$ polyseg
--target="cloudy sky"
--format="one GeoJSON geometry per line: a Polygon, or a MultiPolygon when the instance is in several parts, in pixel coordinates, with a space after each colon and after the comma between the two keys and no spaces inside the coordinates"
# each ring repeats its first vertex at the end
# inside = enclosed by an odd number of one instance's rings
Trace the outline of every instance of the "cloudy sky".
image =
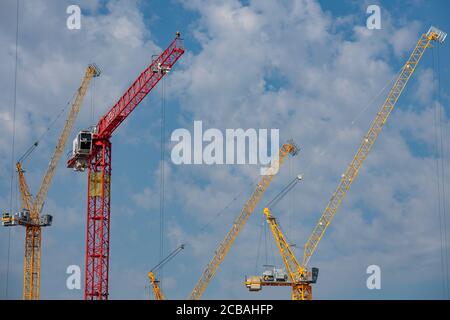
{"type": "MultiPolygon", "coordinates": [[[[92,126],[151,61],[151,57],[167,46],[179,29],[187,51],[166,79],[165,253],[186,242],[186,249],[163,269],[162,284],[167,298],[182,299],[188,296],[210,258],[255,186],[259,171],[258,165],[174,165],[170,159],[170,133],[177,128],[192,129],[194,120],[202,120],[204,128],[278,128],[282,142],[291,138],[301,147],[300,155],[287,160],[205,292],[204,299],[290,299],[288,288],[266,288],[258,293],[249,293],[243,284],[244,276],[262,272],[264,264],[283,265],[272,238],[264,224],[262,207],[300,172],[305,179],[273,209],[288,238],[297,245],[296,254],[302,258],[302,247],[387,93],[385,89],[407,58],[421,34],[433,25],[449,32],[448,1],[380,1],[237,1],[202,1],[49,0],[21,1],[20,7],[15,147],[14,160],[45,132],[38,149],[23,163],[32,192],[36,192],[49,160],[65,115],[46,133],[46,129],[76,91],[87,64],[95,62],[103,71],[90,89],[75,126],[76,131],[92,126]],[[81,30],[66,29],[66,7],[77,3],[82,9],[81,30]],[[366,29],[367,5],[380,4],[382,30],[366,29]]],[[[448,181],[448,89],[450,81],[448,44],[428,50],[309,265],[320,267],[319,281],[314,287],[315,299],[441,299],[449,297],[445,283],[445,245],[441,236],[449,229],[450,219],[445,226],[439,204],[437,175],[448,181]],[[375,264],[382,270],[381,290],[366,289],[366,267],[375,264]],[[434,79],[440,74],[440,95],[434,79]]],[[[159,195],[161,86],[156,87],[113,136],[110,291],[111,299],[149,299],[147,271],[159,261],[159,195]]],[[[66,289],[66,269],[70,264],[84,268],[86,198],[87,176],[67,169],[62,159],[43,209],[54,216],[54,225],[43,232],[41,297],[45,299],[82,299],[83,291],[66,289]]],[[[12,114],[14,83],[16,0],[0,1],[0,209],[9,211],[11,164],[12,114]]],[[[22,298],[23,228],[0,229],[0,299],[22,298]]],[[[14,212],[19,207],[16,178],[12,195],[14,212]]]]}

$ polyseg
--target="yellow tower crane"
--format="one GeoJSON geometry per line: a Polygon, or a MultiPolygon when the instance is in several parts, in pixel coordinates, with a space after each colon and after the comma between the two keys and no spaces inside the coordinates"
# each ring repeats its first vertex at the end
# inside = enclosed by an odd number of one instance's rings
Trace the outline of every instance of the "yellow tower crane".
{"type": "MultiPolygon", "coordinates": [[[[94,64],[90,64],[87,68],[80,87],[72,104],[69,114],[59,138],[56,147],[40,186],[37,195],[34,200],[28,188],[20,160],[16,165],[19,181],[22,211],[16,214],[4,213],[2,216],[2,222],[3,226],[15,226],[20,225],[26,227],[23,280],[23,300],[38,300],[40,297],[40,266],[41,244],[41,227],[50,226],[52,222],[52,216],[47,214],[40,216],[44,201],[56,169],[58,163],[64,151],[66,143],[83,101],[92,78],[101,75],[99,70],[94,64]]],[[[37,146],[36,142],[33,146],[37,146]]]]}
{"type": "MultiPolygon", "coordinates": [[[[230,249],[235,240],[257,205],[273,179],[274,174],[269,174],[262,177],[257,185],[258,186],[244,206],[240,214],[234,222],[231,228],[216,250],[215,254],[208,264],[201,277],[192,291],[189,297],[190,300],[195,300],[199,299],[211,280],[230,249]]],[[[298,153],[298,148],[291,140],[280,148],[277,161],[274,161],[271,168],[275,169],[276,173],[288,155],[290,154],[294,156],[298,153]]]]}
{"type": "MultiPolygon", "coordinates": [[[[310,284],[316,281],[318,270],[314,272],[314,267],[311,280],[315,280],[306,284],[300,280],[298,288],[299,295],[295,296],[294,289],[297,280],[296,276],[302,274],[302,271],[306,270],[308,262],[315,251],[326,230],[330,224],[336,212],[363,164],[397,102],[401,94],[405,88],[410,78],[414,72],[426,49],[430,47],[432,41],[440,43],[444,42],[447,35],[446,33],[434,27],[430,27],[427,33],[421,36],[409,58],[404,65],[399,74],[384,103],[372,123],[368,132],[364,137],[355,156],[347,168],[313,231],[307,241],[304,247],[303,263],[299,264],[281,232],[275,219],[270,215],[270,211],[267,207],[264,212],[269,223],[281,253],[283,259],[290,275],[293,287],[293,298],[310,299],[312,297],[310,284]]],[[[258,291],[258,285],[266,285],[256,276],[246,280],[246,286],[252,291],[258,291]]]]}
{"type": "Polygon", "coordinates": [[[155,300],[164,300],[166,299],[160,287],[159,286],[159,281],[157,280],[156,279],[154,272],[150,271],[148,274],[149,279],[152,286],[154,296],[155,300]]]}
{"type": "Polygon", "coordinates": [[[292,249],[281,230],[276,218],[272,215],[270,210],[266,207],[264,210],[264,214],[269,225],[282,258],[290,281],[288,283],[285,278],[273,276],[268,279],[264,279],[258,276],[253,276],[246,279],[245,284],[250,291],[260,291],[262,286],[292,286],[292,300],[312,300],[312,291],[311,284],[317,282],[318,272],[318,268],[313,268],[309,271],[299,263],[292,249]]]}

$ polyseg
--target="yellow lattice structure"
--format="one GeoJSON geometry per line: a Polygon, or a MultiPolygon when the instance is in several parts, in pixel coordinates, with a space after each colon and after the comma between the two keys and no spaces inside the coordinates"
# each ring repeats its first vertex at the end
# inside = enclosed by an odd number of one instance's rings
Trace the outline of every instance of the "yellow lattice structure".
{"type": "MultiPolygon", "coordinates": [[[[264,175],[259,182],[256,189],[244,206],[240,214],[225,237],[221,242],[215,252],[215,254],[208,264],[201,277],[192,291],[189,298],[194,300],[199,299],[218,269],[238,235],[243,228],[271,182],[275,174],[271,175],[264,175]]],[[[292,143],[287,143],[280,148],[277,161],[272,164],[272,168],[275,168],[275,173],[276,173],[283,163],[288,154],[296,155],[298,152],[298,148],[292,143]]]]}
{"type": "Polygon", "coordinates": [[[282,258],[287,272],[291,282],[292,292],[292,300],[312,300],[312,292],[311,283],[315,282],[317,274],[314,275],[302,266],[298,261],[292,249],[281,230],[275,217],[273,217],[269,209],[265,207],[264,212],[267,221],[269,225],[282,258]]]}
{"type": "Polygon", "coordinates": [[[26,181],[20,161],[16,165],[18,174],[22,210],[18,215],[14,217],[9,214],[4,214],[2,219],[3,225],[8,226],[22,225],[26,227],[25,240],[24,264],[23,281],[23,300],[38,300],[40,297],[40,267],[41,245],[41,227],[50,225],[52,220],[41,220],[40,216],[47,193],[55,172],[58,163],[63,153],[68,138],[80,109],[90,83],[92,78],[99,75],[99,71],[95,65],[89,65],[87,69],[72,106],[58,141],[46,172],[40,185],[39,190],[35,199],[33,199],[26,181]]]}
{"type": "Polygon", "coordinates": [[[308,300],[312,299],[312,292],[311,283],[315,283],[318,273],[318,268],[312,268],[312,273],[307,272],[307,265],[348,191],[358,172],[369,153],[408,82],[414,72],[426,49],[430,47],[432,41],[443,43],[447,34],[432,26],[427,33],[422,35],[409,58],[401,70],[383,105],[373,121],[368,132],[364,137],[355,156],[347,168],[340,181],[317,224],[313,230],[304,247],[304,254],[302,263],[298,262],[292,250],[280,229],[276,220],[271,214],[268,208],[264,209],[265,216],[270,226],[280,252],[288,274],[290,278],[290,282],[265,282],[258,276],[251,276],[245,283],[247,287],[252,291],[260,291],[262,286],[292,286],[292,300],[308,300]]]}
{"type": "Polygon", "coordinates": [[[421,36],[409,58],[401,70],[383,105],[372,123],[368,132],[362,141],[356,154],[343,175],[337,187],[317,224],[305,245],[302,265],[306,266],[332,220],[336,212],[354,180],[380,133],[382,129],[410,78],[414,72],[426,49],[430,47],[432,41],[443,43],[446,37],[445,33],[436,28],[431,27],[429,31],[421,36]]]}
{"type": "Polygon", "coordinates": [[[152,288],[155,300],[165,300],[165,297],[160,287],[159,286],[158,282],[160,281],[156,280],[155,275],[153,272],[149,272],[148,275],[148,277],[152,286],[152,288]]]}

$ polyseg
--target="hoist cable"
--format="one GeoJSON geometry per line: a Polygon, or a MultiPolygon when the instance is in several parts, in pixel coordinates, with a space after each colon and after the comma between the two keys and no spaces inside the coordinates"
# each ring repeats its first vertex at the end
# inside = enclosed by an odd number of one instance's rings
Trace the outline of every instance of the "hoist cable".
{"type": "MultiPolygon", "coordinates": [[[[165,196],[165,175],[164,171],[165,167],[164,163],[165,155],[164,149],[165,137],[165,82],[164,77],[161,82],[161,114],[160,151],[160,227],[160,245],[159,252],[160,260],[162,260],[164,256],[164,234],[165,196]]],[[[161,267],[158,275],[161,288],[162,286],[162,275],[163,271],[161,267]]]]}
{"type": "MultiPolygon", "coordinates": [[[[346,128],[354,126],[359,120],[359,119],[363,113],[375,106],[375,103],[380,97],[395,80],[399,76],[403,69],[402,66],[391,78],[379,92],[374,96],[369,101],[356,115],[352,120],[348,126],[342,128],[346,128]]],[[[334,138],[330,139],[321,152],[320,151],[319,157],[321,158],[326,155],[334,142],[335,142],[337,135],[335,135],[334,138]]],[[[309,168],[318,161],[316,160],[307,162],[306,166],[303,172],[309,172],[309,168]]]]}
{"type": "MultiPolygon", "coordinates": [[[[218,210],[208,222],[202,226],[199,230],[200,233],[204,231],[210,226],[211,226],[213,222],[217,220],[227,209],[229,209],[232,204],[244,194],[245,190],[243,190],[235,195],[222,209],[218,210]]],[[[259,174],[252,182],[247,185],[250,186],[255,186],[257,182],[259,179],[259,174]]]]}
{"type": "MultiPolygon", "coordinates": [[[[295,205],[294,198],[294,192],[292,192],[289,194],[289,198],[288,219],[288,224],[289,234],[292,230],[293,228],[292,217],[293,219],[295,205]]],[[[291,176],[293,175],[294,169],[296,169],[294,161],[290,158],[289,159],[289,176],[291,176]]]]}
{"type": "Polygon", "coordinates": [[[286,185],[279,193],[275,195],[275,197],[266,204],[266,207],[271,208],[275,207],[286,195],[287,194],[291,191],[300,180],[300,176],[297,176],[286,185]]]}
{"type": "Polygon", "coordinates": [[[440,162],[443,161],[440,145],[441,147],[439,136],[442,132],[439,128],[441,124],[440,107],[438,103],[439,99],[437,96],[438,89],[437,88],[437,75],[434,48],[432,48],[433,74],[433,89],[434,95],[433,99],[434,111],[434,139],[436,174],[437,196],[437,207],[439,222],[440,244],[440,248],[441,270],[443,279],[442,286],[444,299],[448,294],[448,265],[446,257],[446,250],[444,220],[443,196],[442,187],[443,172],[441,172],[441,167],[440,162]]]}
{"type": "Polygon", "coordinates": [[[62,107],[60,111],[57,115],[48,125],[45,130],[38,138],[25,152],[17,161],[21,163],[27,159],[35,150],[39,145],[39,144],[47,134],[66,111],[67,109],[71,104],[75,97],[78,93],[78,88],[74,93],[70,100],[66,103],[66,105],[62,107]]]}
{"type": "Polygon", "coordinates": [[[157,270],[174,258],[175,256],[185,248],[185,244],[181,244],[175,249],[166,257],[163,259],[155,266],[151,269],[151,272],[153,272],[157,270]]]}
{"type": "Polygon", "coordinates": [[[437,99],[439,103],[439,118],[440,138],[441,170],[442,201],[442,205],[443,213],[442,211],[443,221],[444,250],[445,266],[445,275],[447,287],[447,300],[450,296],[449,271],[448,268],[449,266],[447,242],[447,224],[446,193],[446,167],[444,146],[444,142],[445,136],[443,130],[443,122],[442,109],[440,104],[441,100],[440,90],[440,50],[437,46],[437,99]]]}
{"type": "MultiPolygon", "coordinates": [[[[11,160],[10,195],[10,201],[9,206],[10,214],[12,214],[13,208],[13,186],[15,170],[14,164],[15,152],[15,141],[16,119],[17,93],[18,64],[18,52],[19,30],[19,16],[20,0],[17,0],[16,13],[16,26],[15,49],[15,55],[14,78],[14,94],[12,111],[13,117],[12,135],[11,148],[11,160]]],[[[11,241],[11,228],[8,231],[8,239],[7,262],[7,267],[5,289],[6,294],[6,298],[8,298],[9,282],[10,263],[11,241]]]]}
{"type": "Polygon", "coordinates": [[[255,274],[257,274],[258,270],[259,261],[261,249],[262,237],[264,225],[265,221],[263,219],[262,222],[260,225],[258,233],[258,242],[256,254],[255,269],[255,274]]]}

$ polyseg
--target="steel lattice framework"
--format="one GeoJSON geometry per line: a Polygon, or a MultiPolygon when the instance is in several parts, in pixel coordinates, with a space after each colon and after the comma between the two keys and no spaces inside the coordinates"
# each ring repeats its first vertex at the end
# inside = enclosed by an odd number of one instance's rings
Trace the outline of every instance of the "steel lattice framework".
{"type": "MultiPolygon", "coordinates": [[[[39,299],[40,287],[40,255],[41,233],[41,228],[37,226],[28,225],[30,226],[26,226],[25,237],[24,269],[23,274],[24,279],[23,284],[23,299],[28,300],[39,299]]],[[[34,200],[25,178],[21,163],[16,163],[16,168],[18,173],[19,185],[21,197],[21,207],[31,212],[33,206],[34,200]]],[[[35,222],[38,221],[38,215],[32,215],[31,217],[35,222]]]]}
{"type": "MultiPolygon", "coordinates": [[[[113,132],[131,113],[155,86],[169,71],[184,52],[183,43],[178,32],[176,37],[172,42],[138,77],[106,114],[99,121],[94,131],[92,151],[88,159],[88,189],[86,243],[85,288],[84,299],[108,299],[109,291],[108,281],[109,277],[110,235],[110,224],[111,176],[112,172],[111,161],[111,144],[110,139],[113,132]]],[[[72,167],[74,159],[68,161],[68,167],[72,167]]]]}
{"type": "Polygon", "coordinates": [[[372,148],[389,116],[394,108],[401,94],[405,88],[410,78],[414,72],[426,49],[430,47],[432,41],[443,43],[447,34],[432,26],[427,33],[421,36],[409,58],[404,65],[379,112],[373,121],[367,134],[363,139],[357,152],[353,159],[347,168],[323,213],[304,247],[304,254],[302,264],[305,268],[311,257],[315,251],[326,230],[330,224],[336,212],[354,180],[357,176],[360,168],[372,148]]]}
{"type": "Polygon", "coordinates": [[[298,261],[291,247],[288,243],[278,224],[275,217],[270,212],[269,208],[264,208],[264,214],[270,227],[284,263],[291,282],[292,290],[292,300],[312,300],[312,290],[307,271],[298,261]]]}
{"type": "Polygon", "coordinates": [[[366,136],[364,136],[355,156],[347,168],[340,181],[327,206],[304,247],[304,256],[301,265],[297,260],[291,248],[280,229],[275,217],[272,216],[268,207],[263,210],[280,252],[291,282],[262,282],[260,277],[254,276],[245,282],[246,286],[252,291],[259,291],[262,286],[276,286],[280,285],[285,286],[289,285],[292,286],[292,300],[312,300],[312,289],[311,284],[315,283],[318,273],[318,269],[315,275],[307,270],[307,264],[315,251],[326,230],[343,200],[363,163],[379,135],[390,114],[395,106],[408,81],[414,72],[426,49],[431,46],[431,41],[435,41],[443,43],[447,34],[432,26],[427,33],[422,35],[409,58],[401,70],[383,105],[373,121],[366,136]]]}
{"type": "Polygon", "coordinates": [[[155,275],[153,272],[149,272],[148,275],[148,277],[152,286],[154,296],[155,300],[164,300],[166,299],[161,289],[158,284],[158,282],[155,277],[155,275]]]}
{"type": "Polygon", "coordinates": [[[234,222],[231,228],[216,250],[215,254],[208,264],[190,295],[189,299],[194,300],[199,299],[213,277],[230,249],[235,240],[245,225],[249,218],[270,184],[274,176],[289,154],[294,155],[298,154],[298,149],[293,142],[284,144],[279,151],[278,160],[273,163],[271,168],[275,169],[275,173],[265,175],[262,177],[257,185],[256,189],[244,206],[240,214],[234,222]]]}
{"type": "Polygon", "coordinates": [[[92,297],[93,294],[97,294],[97,298],[104,299],[108,298],[108,275],[110,224],[110,189],[111,167],[111,142],[107,139],[97,139],[94,145],[94,156],[90,159],[88,177],[88,197],[86,245],[86,258],[85,287],[86,297],[92,297]]]}

